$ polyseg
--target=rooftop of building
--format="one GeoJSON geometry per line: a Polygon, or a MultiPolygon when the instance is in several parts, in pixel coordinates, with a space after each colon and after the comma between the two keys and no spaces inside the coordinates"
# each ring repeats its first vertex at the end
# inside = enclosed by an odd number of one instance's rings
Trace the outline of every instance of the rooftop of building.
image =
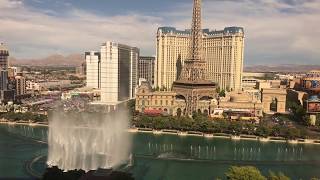
{"type": "Polygon", "coordinates": [[[319,76],[320,74],[320,70],[311,70],[313,71],[309,71],[306,75],[308,76],[309,75],[310,76],[315,75],[319,76]]]}
{"type": "Polygon", "coordinates": [[[8,51],[8,48],[3,44],[5,43],[0,43],[0,51],[8,51]]]}
{"type": "MultiPolygon", "coordinates": [[[[209,29],[203,29],[203,33],[209,35],[209,36],[212,35],[230,34],[244,33],[244,29],[243,27],[239,27],[234,26],[230,27],[226,27],[222,30],[214,30],[210,31],[209,29]]],[[[158,30],[159,31],[161,30],[162,33],[168,34],[170,33],[184,35],[188,35],[192,32],[191,31],[190,29],[182,30],[178,30],[174,27],[159,27],[158,30]]]]}
{"type": "Polygon", "coordinates": [[[261,101],[251,94],[247,92],[241,91],[235,92],[237,91],[232,91],[234,92],[228,92],[226,95],[226,97],[221,98],[221,102],[235,102],[233,103],[237,102],[239,103],[250,102],[261,103],[261,101]]]}
{"type": "Polygon", "coordinates": [[[139,56],[140,59],[149,60],[155,60],[155,56],[139,56]]]}
{"type": "Polygon", "coordinates": [[[122,44],[117,42],[109,41],[107,41],[101,44],[102,48],[103,47],[108,45],[113,46],[124,49],[132,49],[140,51],[138,50],[141,50],[137,47],[131,46],[126,44],[122,44]]]}

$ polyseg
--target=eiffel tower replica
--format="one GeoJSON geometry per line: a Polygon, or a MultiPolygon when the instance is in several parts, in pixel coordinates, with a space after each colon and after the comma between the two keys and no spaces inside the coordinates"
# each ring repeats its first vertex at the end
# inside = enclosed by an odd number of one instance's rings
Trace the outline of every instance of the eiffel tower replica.
{"type": "Polygon", "coordinates": [[[201,0],[194,0],[193,15],[192,21],[191,34],[190,38],[191,44],[189,58],[185,61],[180,75],[177,81],[173,82],[172,91],[176,92],[178,96],[184,96],[186,103],[186,115],[192,115],[193,112],[197,112],[199,108],[198,106],[199,100],[206,99],[211,99],[215,97],[216,93],[216,84],[206,79],[206,61],[203,59],[202,54],[203,49],[202,46],[202,39],[201,16],[201,0]]]}

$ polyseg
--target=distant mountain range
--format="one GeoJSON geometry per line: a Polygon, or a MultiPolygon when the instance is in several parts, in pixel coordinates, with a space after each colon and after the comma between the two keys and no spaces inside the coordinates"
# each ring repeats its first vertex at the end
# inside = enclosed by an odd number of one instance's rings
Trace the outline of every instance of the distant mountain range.
{"type": "Polygon", "coordinates": [[[84,59],[84,55],[80,54],[73,54],[65,56],[59,54],[55,54],[44,58],[36,59],[17,59],[13,57],[10,57],[9,61],[11,65],[15,65],[24,66],[24,65],[29,66],[65,66],[72,67],[79,66],[85,61],[84,59]]]}
{"type": "Polygon", "coordinates": [[[244,69],[245,72],[307,72],[313,70],[320,70],[320,65],[307,65],[289,64],[281,64],[279,65],[262,65],[246,66],[244,69]]]}
{"type": "MultiPolygon", "coordinates": [[[[38,66],[65,66],[72,67],[79,66],[85,61],[84,56],[83,54],[73,54],[65,56],[59,54],[55,54],[44,58],[38,59],[18,59],[11,57],[10,59],[10,63],[11,65],[15,65],[38,66]]],[[[320,70],[320,65],[307,65],[287,64],[283,64],[281,65],[258,65],[246,66],[244,70],[246,72],[306,72],[312,70],[320,70]]]]}

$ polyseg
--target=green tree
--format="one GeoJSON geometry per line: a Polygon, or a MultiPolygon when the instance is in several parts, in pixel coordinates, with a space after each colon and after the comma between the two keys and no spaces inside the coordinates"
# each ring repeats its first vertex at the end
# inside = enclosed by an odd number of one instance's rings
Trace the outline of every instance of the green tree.
{"type": "Polygon", "coordinates": [[[259,136],[264,137],[268,137],[270,135],[271,131],[269,127],[262,125],[260,126],[256,129],[256,135],[259,136]]]}
{"type": "Polygon", "coordinates": [[[242,129],[242,124],[238,122],[234,122],[234,123],[229,124],[228,129],[228,133],[235,135],[240,135],[242,131],[243,127],[242,129]]]}
{"type": "Polygon", "coordinates": [[[129,100],[127,104],[127,106],[129,110],[130,115],[134,115],[135,113],[135,106],[136,102],[133,98],[132,100],[129,100]]]}
{"type": "Polygon", "coordinates": [[[280,172],[277,174],[271,171],[269,173],[268,180],[290,180],[290,178],[286,176],[281,172],[280,172]]]}
{"type": "Polygon", "coordinates": [[[225,97],[226,95],[225,90],[224,89],[220,91],[219,94],[220,97],[225,97]]]}
{"type": "Polygon", "coordinates": [[[288,105],[287,105],[290,110],[291,110],[292,114],[292,119],[293,119],[298,122],[301,122],[309,126],[308,121],[306,117],[307,113],[305,108],[302,105],[295,102],[288,102],[288,105]]]}
{"type": "Polygon", "coordinates": [[[286,135],[285,135],[287,139],[291,139],[289,140],[294,139],[295,139],[301,136],[300,130],[295,128],[290,128],[289,130],[288,128],[286,135]]]}
{"type": "Polygon", "coordinates": [[[255,132],[255,125],[250,123],[246,123],[243,128],[243,132],[244,134],[253,135],[255,132]]]}
{"type": "Polygon", "coordinates": [[[225,175],[226,175],[227,179],[232,180],[266,180],[266,179],[257,168],[250,166],[236,167],[238,166],[232,166],[225,175]]]}

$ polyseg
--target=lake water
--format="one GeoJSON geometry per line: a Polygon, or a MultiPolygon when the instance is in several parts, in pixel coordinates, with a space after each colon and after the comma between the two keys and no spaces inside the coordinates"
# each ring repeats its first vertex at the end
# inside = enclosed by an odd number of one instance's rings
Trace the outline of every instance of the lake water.
{"type": "MultiPolygon", "coordinates": [[[[245,140],[235,141],[227,139],[195,137],[184,137],[173,135],[157,135],[142,133],[133,133],[133,166],[129,171],[133,174],[136,179],[182,179],[186,180],[190,179],[214,179],[218,177],[222,178],[231,165],[252,165],[256,166],[266,175],[269,170],[276,171],[282,171],[293,179],[309,179],[313,177],[320,177],[320,145],[304,145],[300,144],[296,145],[275,142],[263,143],[256,141],[249,141],[245,140]]],[[[47,127],[32,127],[20,125],[11,126],[7,125],[0,125],[0,178],[5,177],[9,178],[16,177],[30,177],[30,171],[40,174],[45,170],[45,157],[47,153],[47,145],[40,141],[46,141],[47,131],[47,127]],[[43,157],[33,163],[31,161],[37,159],[37,157],[43,157]]]]}

